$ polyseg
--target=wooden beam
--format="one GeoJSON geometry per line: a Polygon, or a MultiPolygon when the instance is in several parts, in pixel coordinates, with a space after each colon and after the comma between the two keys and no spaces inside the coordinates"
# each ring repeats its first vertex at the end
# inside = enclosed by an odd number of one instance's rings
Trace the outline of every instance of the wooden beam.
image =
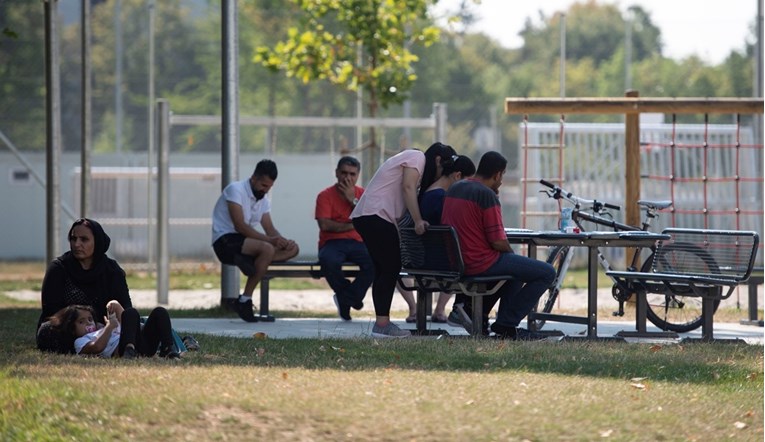
{"type": "Polygon", "coordinates": [[[505,105],[505,114],[635,114],[652,112],[656,113],[677,114],[763,114],[763,98],[638,98],[616,97],[614,98],[506,98],[505,105]]]}
{"type": "MultiPolygon", "coordinates": [[[[640,177],[641,173],[640,154],[640,114],[629,113],[625,115],[625,197],[624,201],[625,213],[625,220],[627,224],[635,226],[640,226],[640,211],[637,202],[640,198],[640,177]]],[[[637,98],[639,95],[637,91],[631,90],[626,92],[626,97],[631,98],[637,98]]],[[[626,267],[631,266],[631,254],[626,252],[625,257],[626,267]]]]}

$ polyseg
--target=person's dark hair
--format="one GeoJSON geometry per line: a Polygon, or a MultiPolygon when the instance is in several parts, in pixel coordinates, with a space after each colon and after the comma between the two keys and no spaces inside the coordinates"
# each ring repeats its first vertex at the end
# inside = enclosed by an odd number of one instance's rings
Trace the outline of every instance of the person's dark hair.
{"type": "Polygon", "coordinates": [[[425,192],[439,177],[440,176],[436,176],[437,172],[436,158],[440,156],[442,162],[456,154],[455,150],[450,146],[439,142],[435,142],[426,150],[425,155],[426,160],[420,184],[419,196],[421,197],[425,192]]]}
{"type": "Polygon", "coordinates": [[[356,168],[360,170],[360,163],[355,157],[349,156],[342,156],[344,157],[340,158],[337,164],[337,169],[339,169],[344,165],[348,165],[356,168]]]}
{"type": "Polygon", "coordinates": [[[277,179],[278,173],[277,167],[275,162],[269,159],[263,159],[257,163],[256,167],[253,173],[254,176],[259,177],[267,176],[274,181],[277,179]]]}
{"type": "Polygon", "coordinates": [[[486,152],[481,158],[476,173],[480,178],[490,178],[499,172],[506,171],[507,161],[500,153],[493,151],[486,152]]]}
{"type": "Polygon", "coordinates": [[[80,218],[73,223],[67,235],[67,239],[71,241],[73,236],[73,232],[75,227],[82,225],[88,228],[92,233],[94,237],[94,257],[98,259],[107,252],[110,246],[110,237],[105,232],[102,226],[95,220],[84,218],[80,218]]]}
{"type": "Polygon", "coordinates": [[[57,331],[72,336],[75,334],[75,323],[79,315],[79,311],[89,311],[95,320],[95,312],[92,307],[84,305],[70,305],[63,308],[50,317],[49,320],[52,328],[57,331]]]}
{"type": "Polygon", "coordinates": [[[441,162],[442,168],[442,176],[447,176],[455,172],[460,172],[463,178],[469,177],[475,174],[476,170],[475,165],[469,157],[462,155],[455,155],[450,158],[441,162]]]}

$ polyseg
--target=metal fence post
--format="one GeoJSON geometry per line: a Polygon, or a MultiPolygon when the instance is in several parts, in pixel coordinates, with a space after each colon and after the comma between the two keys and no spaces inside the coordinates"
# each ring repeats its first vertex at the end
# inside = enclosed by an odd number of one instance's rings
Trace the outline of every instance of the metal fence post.
{"type": "Polygon", "coordinates": [[[435,119],[435,141],[439,141],[448,144],[446,139],[447,135],[447,103],[434,103],[433,108],[433,112],[435,119]]]}
{"type": "Polygon", "coordinates": [[[61,121],[60,74],[59,57],[58,0],[46,0],[45,5],[45,52],[46,106],[46,207],[47,211],[46,216],[47,223],[46,234],[46,262],[50,262],[59,255],[60,215],[60,175],[59,171],[62,146],[61,121]]]}
{"type": "MultiPolygon", "coordinates": [[[[233,0],[222,0],[222,9],[222,128],[221,189],[225,188],[230,182],[238,180],[239,126],[238,89],[238,51],[237,2],[233,0]]],[[[225,306],[227,302],[238,297],[239,291],[239,270],[234,266],[222,265],[221,276],[221,305],[225,306]]]]}
{"type": "Polygon", "coordinates": [[[168,304],[169,278],[168,236],[169,226],[168,198],[169,178],[170,123],[170,110],[168,101],[160,98],[157,102],[157,113],[159,117],[159,131],[160,138],[157,163],[158,177],[157,190],[158,194],[157,201],[157,304],[168,304]]]}

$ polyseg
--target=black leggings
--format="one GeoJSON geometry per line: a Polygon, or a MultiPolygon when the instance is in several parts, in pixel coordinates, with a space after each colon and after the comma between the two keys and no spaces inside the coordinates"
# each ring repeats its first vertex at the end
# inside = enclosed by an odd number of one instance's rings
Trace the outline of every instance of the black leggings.
{"type": "Polygon", "coordinates": [[[133,308],[125,309],[122,314],[121,323],[121,335],[118,350],[121,357],[124,353],[125,348],[129,344],[133,344],[138,354],[151,357],[157,353],[158,348],[163,352],[168,352],[174,345],[170,318],[167,310],[162,307],[156,307],[149,315],[143,327],[140,321],[140,316],[137,310],[133,308]]]}
{"type": "Polygon", "coordinates": [[[361,236],[374,264],[375,273],[372,290],[376,316],[389,316],[396,283],[398,279],[401,267],[400,248],[400,242],[397,226],[375,215],[353,218],[353,226],[361,236]]]}

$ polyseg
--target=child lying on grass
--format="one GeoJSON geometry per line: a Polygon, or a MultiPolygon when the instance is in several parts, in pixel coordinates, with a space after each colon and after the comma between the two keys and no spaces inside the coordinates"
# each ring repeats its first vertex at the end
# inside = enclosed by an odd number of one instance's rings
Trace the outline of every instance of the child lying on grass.
{"type": "Polygon", "coordinates": [[[94,311],[90,306],[72,305],[65,307],[52,316],[50,320],[53,327],[74,337],[74,352],[83,355],[96,355],[102,357],[120,357],[131,359],[141,356],[153,357],[159,351],[159,356],[174,359],[181,358],[173,341],[170,317],[166,309],[158,307],[151,312],[145,323],[141,324],[139,312],[134,308],[124,309],[117,301],[110,301],[107,305],[108,317],[104,317],[105,324],[96,323],[94,319],[94,311]]]}

